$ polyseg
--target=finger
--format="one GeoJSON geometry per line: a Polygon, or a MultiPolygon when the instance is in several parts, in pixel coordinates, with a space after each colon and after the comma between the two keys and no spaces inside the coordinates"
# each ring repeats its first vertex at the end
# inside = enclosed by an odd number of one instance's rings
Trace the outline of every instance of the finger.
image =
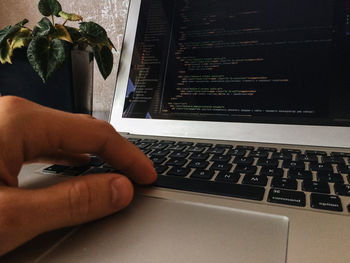
{"type": "Polygon", "coordinates": [[[30,161],[29,163],[33,163],[37,162],[44,163],[51,163],[70,166],[80,166],[88,164],[91,158],[88,154],[78,154],[61,151],[57,151],[59,152],[53,154],[40,157],[37,158],[30,161]]]}
{"type": "Polygon", "coordinates": [[[103,176],[95,174],[83,177],[79,177],[53,186],[46,189],[34,190],[27,190],[12,188],[5,188],[5,190],[0,192],[0,226],[7,226],[0,229],[0,235],[7,236],[7,250],[11,249],[41,233],[51,230],[83,223],[111,214],[124,208],[131,202],[133,194],[133,187],[130,181],[126,177],[116,174],[104,174],[103,176]]]}

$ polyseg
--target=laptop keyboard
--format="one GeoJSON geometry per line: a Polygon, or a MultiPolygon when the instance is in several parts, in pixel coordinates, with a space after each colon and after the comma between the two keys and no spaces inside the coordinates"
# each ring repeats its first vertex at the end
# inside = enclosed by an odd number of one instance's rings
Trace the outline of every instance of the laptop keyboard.
{"type": "MultiPolygon", "coordinates": [[[[240,198],[284,205],[328,211],[342,212],[343,210],[350,213],[350,153],[342,152],[332,152],[284,148],[258,147],[243,145],[202,143],[186,141],[158,140],[152,139],[129,138],[128,140],[133,143],[148,156],[154,163],[158,176],[155,186],[195,192],[240,198]]],[[[44,169],[44,172],[49,173],[65,174],[73,176],[95,173],[114,172],[113,168],[94,156],[89,165],[82,167],[70,167],[58,165],[54,165],[44,169]]]]}

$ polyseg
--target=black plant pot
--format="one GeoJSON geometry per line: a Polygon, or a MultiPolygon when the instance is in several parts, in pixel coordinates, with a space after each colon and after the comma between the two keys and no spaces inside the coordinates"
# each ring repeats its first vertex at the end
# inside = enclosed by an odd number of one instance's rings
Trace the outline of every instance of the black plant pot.
{"type": "Polygon", "coordinates": [[[25,98],[40,104],[46,106],[65,111],[71,112],[92,114],[93,70],[93,55],[91,52],[76,50],[71,51],[70,57],[62,67],[44,84],[39,76],[28,62],[25,49],[16,49],[12,60],[13,64],[0,64],[0,93],[2,96],[7,95],[13,95],[25,98]]]}

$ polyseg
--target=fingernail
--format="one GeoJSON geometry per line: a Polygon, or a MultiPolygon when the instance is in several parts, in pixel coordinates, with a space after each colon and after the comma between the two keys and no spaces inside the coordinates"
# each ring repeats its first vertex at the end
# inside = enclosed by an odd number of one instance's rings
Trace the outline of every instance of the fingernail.
{"type": "Polygon", "coordinates": [[[111,181],[111,188],[112,196],[111,194],[112,202],[112,206],[117,209],[121,209],[129,204],[132,198],[133,192],[131,184],[128,180],[128,179],[123,177],[119,177],[114,179],[111,181]]]}

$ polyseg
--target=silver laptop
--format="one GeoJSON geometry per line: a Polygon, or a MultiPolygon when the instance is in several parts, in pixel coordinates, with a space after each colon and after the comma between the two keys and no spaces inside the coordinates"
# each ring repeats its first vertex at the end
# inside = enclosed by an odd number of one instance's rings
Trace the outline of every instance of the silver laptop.
{"type": "MultiPolygon", "coordinates": [[[[350,0],[273,1],[243,0],[218,1],[208,0],[131,0],[129,10],[111,118],[111,124],[152,159],[160,176],[154,186],[137,189],[137,196],[129,209],[110,217],[81,227],[45,235],[19,249],[22,258],[39,262],[300,262],[350,262],[350,158],[350,83],[348,79],[350,68],[350,0]]],[[[20,183],[25,187],[41,186],[69,178],[63,168],[38,166],[24,166],[20,183]]],[[[99,162],[89,172],[111,168],[99,162]]]]}

